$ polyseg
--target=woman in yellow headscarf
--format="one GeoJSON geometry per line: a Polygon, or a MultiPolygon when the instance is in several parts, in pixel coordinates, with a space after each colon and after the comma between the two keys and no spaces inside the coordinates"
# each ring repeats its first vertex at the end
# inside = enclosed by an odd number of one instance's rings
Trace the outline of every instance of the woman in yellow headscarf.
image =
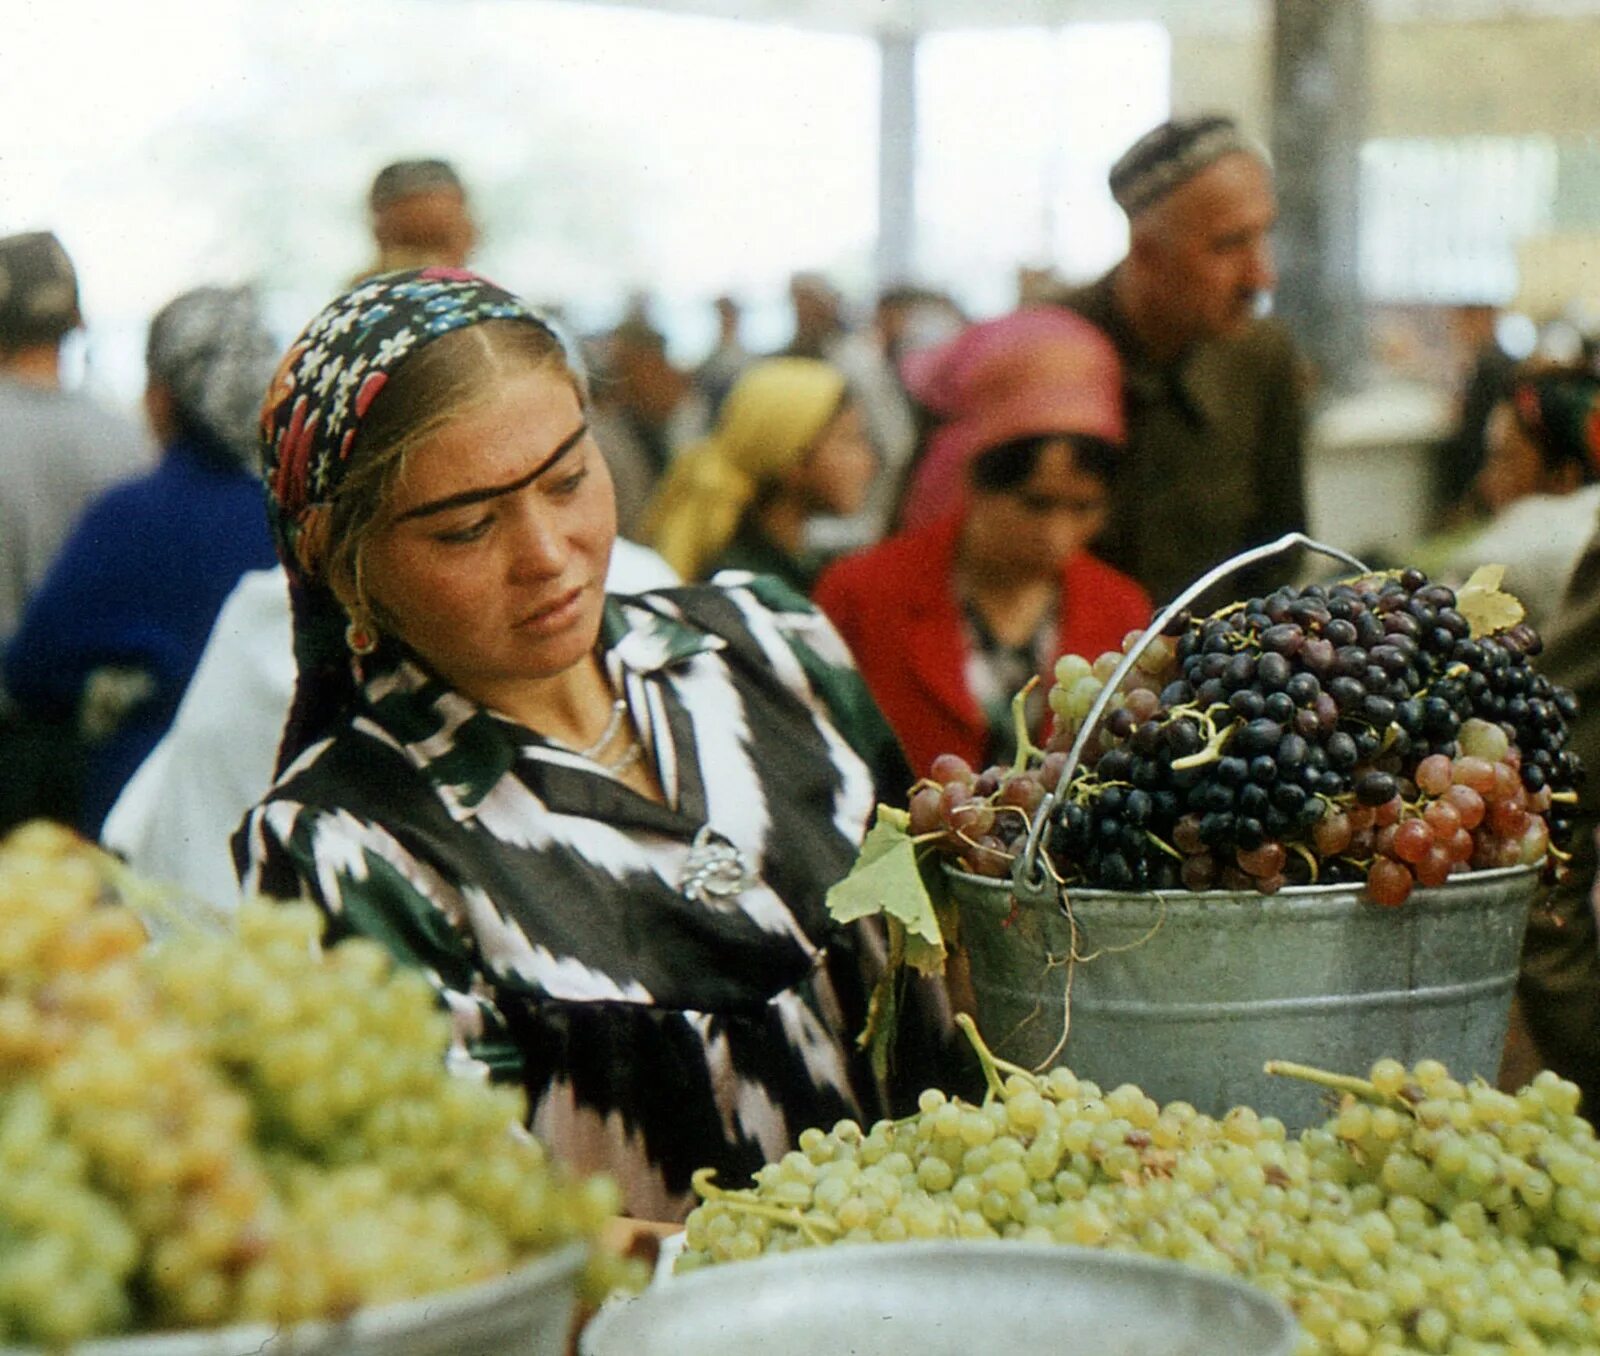
{"type": "Polygon", "coordinates": [[[817,514],[849,515],[859,509],[878,465],[841,372],[824,362],[800,358],[777,358],[759,361],[745,370],[724,401],[716,428],[709,438],[685,450],[671,466],[646,516],[645,537],[688,581],[704,580],[724,568],[776,575],[807,594],[822,564],[805,547],[805,524],[817,514]]]}

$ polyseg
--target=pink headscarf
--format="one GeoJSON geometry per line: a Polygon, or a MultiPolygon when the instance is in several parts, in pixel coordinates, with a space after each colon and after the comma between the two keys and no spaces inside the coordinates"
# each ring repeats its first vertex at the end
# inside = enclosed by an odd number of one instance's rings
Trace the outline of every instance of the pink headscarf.
{"type": "Polygon", "coordinates": [[[915,530],[947,515],[965,499],[968,465],[980,453],[1020,438],[1080,434],[1121,445],[1125,433],[1121,365],[1111,341],[1094,325],[1066,308],[1038,304],[994,320],[973,324],[945,344],[909,355],[900,366],[909,394],[939,420],[911,482],[902,512],[902,527],[915,530]]]}

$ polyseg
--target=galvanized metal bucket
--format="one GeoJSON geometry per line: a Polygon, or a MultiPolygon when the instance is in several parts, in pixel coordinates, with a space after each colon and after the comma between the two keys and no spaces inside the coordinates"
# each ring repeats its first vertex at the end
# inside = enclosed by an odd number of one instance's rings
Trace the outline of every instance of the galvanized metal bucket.
{"type": "Polygon", "coordinates": [[[1417,889],[1398,909],[1373,906],[1356,886],[1307,886],[1267,895],[1222,892],[1153,894],[1071,888],[1059,902],[1013,892],[1012,883],[948,870],[980,1031],[1000,1056],[1030,1067],[1059,1062],[1105,1086],[1135,1083],[1158,1101],[1183,1100],[1214,1116],[1243,1103],[1299,1129],[1323,1119],[1327,1109],[1319,1089],[1262,1072],[1267,1059],[1294,1060],[1341,1072],[1364,1073],[1379,1057],[1442,1059],[1456,1076],[1494,1078],[1499,1066],[1527,914],[1539,890],[1539,871],[1531,867],[1463,873],[1436,889],[1417,889]]]}
{"type": "Polygon", "coordinates": [[[1235,1280],[1161,1260],[1066,1247],[995,1241],[846,1245],[800,1251],[693,1272],[602,1310],[583,1335],[580,1350],[587,1356],[808,1356],[846,1352],[856,1356],[970,1356],[974,1353],[1034,1352],[1076,1356],[1289,1356],[1297,1330],[1286,1309],[1264,1293],[1235,1280]]]}
{"type": "MultiPolygon", "coordinates": [[[[576,1305],[576,1280],[588,1252],[583,1244],[574,1244],[531,1262],[505,1277],[463,1288],[359,1311],[346,1320],[277,1327],[266,1324],[239,1325],[210,1331],[159,1333],[86,1342],[72,1346],[72,1356],[562,1356],[567,1351],[576,1305]]],[[[0,1347],[0,1356],[45,1356],[36,1348],[0,1347]]]]}

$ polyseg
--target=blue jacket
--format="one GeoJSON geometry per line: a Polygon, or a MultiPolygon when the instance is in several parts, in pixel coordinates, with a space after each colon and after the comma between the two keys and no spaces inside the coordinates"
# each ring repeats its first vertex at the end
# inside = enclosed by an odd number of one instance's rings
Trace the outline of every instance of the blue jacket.
{"type": "Polygon", "coordinates": [[[11,697],[25,709],[48,718],[66,718],[78,710],[90,674],[109,665],[146,673],[154,688],[107,738],[89,749],[79,827],[94,835],[120,790],[166,730],[194,670],[221,605],[243,572],[275,563],[261,481],[242,469],[225,469],[181,441],[168,447],[153,472],[109,489],[84,511],[27,607],[5,655],[4,680],[11,697]]]}

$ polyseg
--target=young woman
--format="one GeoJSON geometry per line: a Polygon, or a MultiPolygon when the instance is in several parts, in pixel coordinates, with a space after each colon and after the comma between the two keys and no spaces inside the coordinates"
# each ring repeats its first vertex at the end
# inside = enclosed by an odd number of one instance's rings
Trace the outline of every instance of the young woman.
{"type": "Polygon", "coordinates": [[[287,354],[262,412],[271,507],[292,586],[299,677],[276,785],[235,837],[246,889],[318,899],[337,933],[365,932],[431,974],[455,1020],[457,1059],[527,1087],[533,1129],[564,1159],[617,1177],[632,1215],[673,1220],[688,1210],[690,1172],[706,1164],[733,1176],[788,1148],[803,1127],[876,1110],[879,1096],[855,1054],[870,945],[830,924],[823,896],[851,865],[879,791],[901,791],[907,769],[832,627],[797,596],[769,582],[608,598],[603,585],[616,527],[607,467],[588,430],[585,388],[556,335],[517,299],[470,273],[427,270],[372,280],[330,303],[287,354]]]}
{"type": "Polygon", "coordinates": [[[855,652],[866,682],[920,775],[939,753],[956,753],[980,767],[1015,754],[1011,699],[1036,673],[1044,678],[1031,707],[1036,735],[1051,666],[1062,653],[1095,654],[1118,647],[1126,632],[1149,624],[1151,601],[1135,581],[1095,558],[1087,548],[1106,522],[1108,490],[1123,433],[1120,365],[1110,341],[1087,321],[1058,308],[1038,307],[972,326],[941,348],[913,355],[904,366],[909,390],[937,421],[911,479],[897,536],[828,568],[813,595],[855,652]]]}
{"type": "Polygon", "coordinates": [[[705,580],[722,568],[776,575],[802,594],[809,593],[822,564],[806,549],[806,524],[819,513],[847,516],[860,510],[878,466],[855,404],[848,399],[843,374],[825,362],[804,358],[776,358],[759,362],[744,370],[724,402],[713,435],[685,451],[671,466],[647,518],[646,537],[686,579],[705,580]]]}

